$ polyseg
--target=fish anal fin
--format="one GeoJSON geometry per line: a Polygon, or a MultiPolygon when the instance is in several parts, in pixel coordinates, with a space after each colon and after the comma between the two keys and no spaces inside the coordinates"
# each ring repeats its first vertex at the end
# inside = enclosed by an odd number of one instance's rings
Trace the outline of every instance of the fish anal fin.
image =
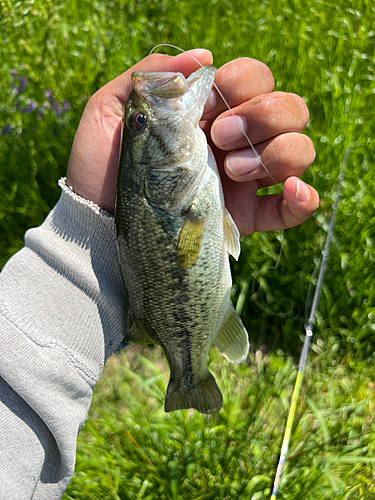
{"type": "Polygon", "coordinates": [[[146,331],[140,323],[134,319],[133,315],[129,311],[127,318],[127,325],[125,337],[125,342],[131,342],[149,344],[153,344],[155,343],[147,333],[146,331]]]}
{"type": "Polygon", "coordinates": [[[241,252],[239,237],[240,239],[240,235],[236,225],[227,209],[225,207],[224,212],[224,223],[223,221],[224,229],[224,240],[225,246],[229,254],[231,254],[237,261],[241,252]]]}
{"type": "Polygon", "coordinates": [[[191,268],[198,259],[202,244],[206,225],[206,217],[197,215],[191,207],[184,221],[179,234],[176,252],[177,262],[180,268],[187,270],[191,268]]]}
{"type": "Polygon", "coordinates": [[[197,383],[185,388],[175,380],[170,380],[165,401],[165,411],[169,412],[181,409],[193,408],[204,414],[211,414],[219,411],[223,404],[222,396],[213,376],[207,369],[206,372],[202,380],[197,383]]]}
{"type": "Polygon", "coordinates": [[[214,342],[216,346],[223,356],[227,358],[232,363],[239,363],[247,357],[249,350],[249,345],[248,334],[240,318],[231,304],[221,326],[214,342]]]}

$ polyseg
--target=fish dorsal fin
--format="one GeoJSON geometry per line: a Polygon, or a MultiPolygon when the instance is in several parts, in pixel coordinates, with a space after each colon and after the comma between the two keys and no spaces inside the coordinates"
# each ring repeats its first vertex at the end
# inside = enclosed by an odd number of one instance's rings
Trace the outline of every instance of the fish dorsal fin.
{"type": "Polygon", "coordinates": [[[202,244],[206,225],[206,217],[196,214],[194,210],[194,205],[192,205],[186,217],[179,234],[176,252],[177,262],[180,268],[187,270],[191,268],[198,259],[202,244]]]}
{"type": "Polygon", "coordinates": [[[140,323],[135,320],[131,312],[129,312],[127,318],[127,327],[125,337],[125,342],[132,342],[148,344],[153,344],[155,343],[147,333],[140,323]]]}
{"type": "Polygon", "coordinates": [[[216,346],[223,356],[227,358],[232,363],[239,363],[247,357],[249,350],[249,341],[247,332],[240,318],[234,309],[231,303],[229,308],[214,342],[216,346]]]}
{"type": "Polygon", "coordinates": [[[240,239],[240,235],[236,225],[227,209],[224,207],[224,243],[228,253],[232,255],[237,261],[241,252],[239,237],[240,239]]]}

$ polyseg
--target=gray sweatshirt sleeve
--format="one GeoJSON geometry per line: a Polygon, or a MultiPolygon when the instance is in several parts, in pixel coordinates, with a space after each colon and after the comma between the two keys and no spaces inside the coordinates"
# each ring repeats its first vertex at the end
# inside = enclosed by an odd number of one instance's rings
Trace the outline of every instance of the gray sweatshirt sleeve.
{"type": "Polygon", "coordinates": [[[121,346],[124,334],[124,318],[128,305],[127,298],[116,256],[114,219],[95,205],[79,197],[66,187],[65,180],[61,180],[62,193],[59,201],[42,225],[26,232],[25,247],[7,263],[0,275],[0,500],[52,500],[61,498],[74,471],[77,435],[85,421],[91,400],[94,384],[99,379],[106,359],[121,346]]]}

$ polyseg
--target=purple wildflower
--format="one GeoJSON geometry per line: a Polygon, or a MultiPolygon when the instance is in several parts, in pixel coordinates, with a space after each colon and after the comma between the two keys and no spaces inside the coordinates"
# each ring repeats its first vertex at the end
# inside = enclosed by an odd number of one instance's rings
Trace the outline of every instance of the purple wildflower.
{"type": "Polygon", "coordinates": [[[18,95],[20,93],[25,89],[26,85],[26,78],[24,77],[23,76],[20,80],[19,86],[17,87],[13,86],[15,85],[13,84],[12,83],[13,89],[14,94],[18,95]]]}
{"type": "Polygon", "coordinates": [[[29,106],[20,109],[21,113],[29,113],[35,110],[36,108],[36,104],[34,100],[31,100],[29,106]]]}
{"type": "Polygon", "coordinates": [[[54,101],[53,100],[53,94],[52,90],[48,89],[46,89],[44,95],[45,93],[45,95],[50,102],[54,101]]]}
{"type": "Polygon", "coordinates": [[[4,136],[13,129],[12,128],[9,124],[5,126],[1,132],[1,136],[4,136]]]}
{"type": "Polygon", "coordinates": [[[52,101],[52,106],[57,116],[61,116],[62,112],[62,111],[59,105],[54,101],[53,103],[52,101]]]}
{"type": "Polygon", "coordinates": [[[62,102],[62,104],[64,111],[68,111],[72,108],[71,107],[69,103],[66,99],[63,99],[62,102]]]}
{"type": "Polygon", "coordinates": [[[18,93],[22,92],[25,89],[26,85],[26,79],[27,78],[23,77],[20,80],[20,84],[18,89],[18,93]]]}
{"type": "Polygon", "coordinates": [[[38,115],[42,118],[44,118],[44,112],[43,108],[39,108],[38,111],[38,115]]]}

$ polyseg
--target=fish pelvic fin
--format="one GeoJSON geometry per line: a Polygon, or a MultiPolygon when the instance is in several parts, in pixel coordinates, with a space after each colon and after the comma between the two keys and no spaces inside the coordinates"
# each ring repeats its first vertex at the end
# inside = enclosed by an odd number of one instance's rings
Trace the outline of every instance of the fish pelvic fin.
{"type": "Polygon", "coordinates": [[[240,318],[234,309],[233,305],[231,303],[229,308],[214,342],[216,347],[225,358],[232,363],[236,363],[237,364],[244,360],[247,356],[249,351],[249,343],[248,334],[240,318]]]}
{"type": "Polygon", "coordinates": [[[203,379],[197,384],[191,385],[187,388],[182,387],[178,380],[170,380],[165,401],[165,411],[169,412],[181,409],[193,408],[204,414],[211,414],[219,411],[223,405],[223,401],[221,393],[216,383],[214,378],[210,372],[207,369],[203,379]]]}
{"type": "Polygon", "coordinates": [[[236,225],[231,216],[228,210],[224,207],[224,240],[225,246],[229,254],[231,254],[237,261],[241,252],[240,243],[240,235],[236,225]]]}
{"type": "Polygon", "coordinates": [[[127,325],[125,337],[125,342],[131,342],[149,344],[154,344],[155,342],[147,333],[143,326],[139,322],[135,320],[131,312],[129,312],[127,316],[127,325]]]}
{"type": "Polygon", "coordinates": [[[181,228],[178,240],[176,253],[178,266],[182,269],[188,270],[193,266],[198,259],[202,244],[206,225],[206,217],[196,214],[194,210],[194,205],[192,205],[181,228]]]}

